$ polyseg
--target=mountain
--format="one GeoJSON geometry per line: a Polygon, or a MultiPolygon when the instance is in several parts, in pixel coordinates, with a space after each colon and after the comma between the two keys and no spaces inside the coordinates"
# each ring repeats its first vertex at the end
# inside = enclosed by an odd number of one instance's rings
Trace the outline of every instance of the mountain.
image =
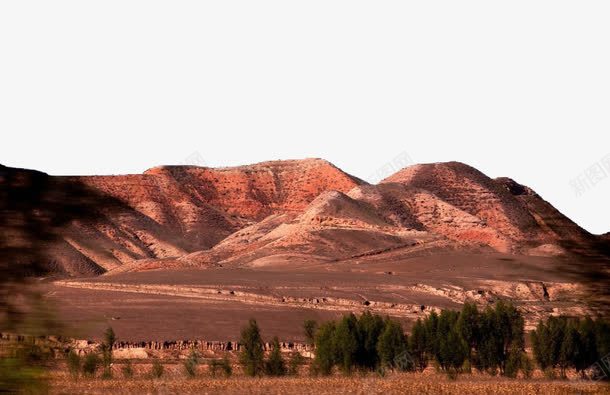
{"type": "MultiPolygon", "coordinates": [[[[317,159],[297,161],[277,161],[237,167],[216,169],[188,166],[167,166],[152,168],[142,174],[113,176],[67,177],[54,177],[35,172],[40,177],[54,182],[53,188],[67,190],[75,185],[109,199],[93,207],[83,202],[83,206],[98,213],[94,218],[76,218],[59,231],[60,238],[45,247],[46,266],[52,271],[72,275],[99,273],[119,267],[126,263],[142,259],[161,259],[180,256],[191,252],[210,248],[234,232],[274,214],[294,212],[302,209],[322,192],[332,188],[346,191],[364,182],[346,174],[327,162],[317,159]]],[[[32,171],[6,168],[2,171],[17,178],[29,176],[32,171]]],[[[0,188],[10,192],[12,185],[0,181],[0,188]]]]}
{"type": "MultiPolygon", "coordinates": [[[[400,171],[376,185],[360,184],[348,192],[326,191],[314,200],[299,214],[273,216],[233,234],[211,249],[187,255],[179,259],[189,265],[231,265],[262,266],[289,264],[293,265],[340,261],[362,256],[382,255],[386,253],[416,254],[449,251],[465,251],[475,253],[495,252],[537,256],[555,256],[604,257],[603,241],[580,228],[530,189],[508,178],[491,179],[475,169],[462,163],[451,162],[410,166],[400,171]]],[[[164,267],[160,262],[146,267],[164,267]]]]}
{"type": "MultiPolygon", "coordinates": [[[[141,174],[116,176],[56,177],[35,173],[52,182],[54,190],[64,192],[76,186],[104,198],[93,206],[85,200],[73,203],[95,212],[95,216],[73,218],[58,231],[59,237],[46,245],[42,260],[49,271],[73,276],[136,270],[189,266],[233,266],[308,265],[391,253],[417,254],[445,251],[492,252],[544,256],[608,256],[608,238],[591,235],[566,217],[529,188],[507,178],[492,179],[472,167],[456,162],[413,165],[401,170],[376,185],[371,185],[342,171],[323,159],[266,162],[253,165],[225,168],[212,168],[189,166],[165,166],[152,168],[141,174]]],[[[26,170],[3,168],[3,173],[17,176],[30,173],[26,170]]],[[[0,190],[10,191],[13,186],[0,178],[0,190]]]]}
{"type": "MultiPolygon", "coordinates": [[[[565,246],[586,245],[588,249],[596,242],[595,238],[562,214],[528,187],[521,185],[509,178],[500,178],[493,180],[474,168],[461,163],[451,162],[411,166],[385,179],[382,183],[399,183],[408,187],[425,190],[461,212],[478,219],[477,230],[482,236],[474,235],[474,240],[478,240],[502,252],[524,252],[532,254],[559,254],[565,246]]],[[[442,224],[438,224],[437,233],[444,233],[442,224]]],[[[453,214],[454,222],[461,218],[459,214],[453,214]]],[[[463,235],[458,235],[457,239],[464,239],[463,235]]],[[[433,217],[438,221],[438,215],[433,217]]],[[[463,225],[457,228],[463,230],[463,225]]]]}

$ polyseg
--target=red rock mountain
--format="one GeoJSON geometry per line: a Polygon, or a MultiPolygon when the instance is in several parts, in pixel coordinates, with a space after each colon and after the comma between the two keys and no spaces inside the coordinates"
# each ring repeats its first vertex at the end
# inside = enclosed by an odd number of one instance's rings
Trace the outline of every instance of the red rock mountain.
{"type": "MultiPolygon", "coordinates": [[[[370,185],[319,159],[268,162],[247,166],[214,169],[188,166],[166,166],[153,168],[139,175],[78,177],[52,177],[35,173],[52,181],[49,188],[56,194],[76,185],[103,199],[93,202],[86,199],[74,203],[97,213],[93,216],[76,217],[61,227],[58,239],[45,243],[44,264],[53,271],[70,275],[84,275],[104,272],[189,265],[232,265],[309,264],[383,253],[400,249],[415,252],[424,250],[465,249],[476,252],[493,251],[533,255],[605,255],[608,242],[581,229],[530,189],[508,178],[491,179],[472,167],[457,162],[417,165],[405,168],[376,185],[370,185]]],[[[2,168],[0,174],[0,190],[9,191],[14,187],[14,176],[31,174],[25,170],[2,168]]]]}

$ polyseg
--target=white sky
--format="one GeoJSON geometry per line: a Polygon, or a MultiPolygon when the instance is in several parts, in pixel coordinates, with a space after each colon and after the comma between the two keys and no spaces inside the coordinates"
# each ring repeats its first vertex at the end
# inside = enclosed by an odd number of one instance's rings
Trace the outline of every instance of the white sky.
{"type": "Polygon", "coordinates": [[[596,184],[577,197],[569,182],[610,153],[610,1],[382,1],[149,1],[0,1],[0,163],[11,166],[33,168],[53,174],[107,174],[139,172],[156,165],[180,163],[197,151],[209,166],[226,166],[275,159],[322,157],[363,179],[404,151],[416,162],[463,161],[492,176],[509,176],[533,188],[572,219],[594,233],[610,231],[610,175],[598,177],[596,184]]]}

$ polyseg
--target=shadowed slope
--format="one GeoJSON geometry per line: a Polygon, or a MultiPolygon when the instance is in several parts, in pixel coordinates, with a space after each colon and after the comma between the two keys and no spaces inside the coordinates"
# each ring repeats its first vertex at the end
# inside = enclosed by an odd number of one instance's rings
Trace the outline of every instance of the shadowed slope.
{"type": "MultiPolygon", "coordinates": [[[[327,162],[317,159],[286,161],[266,162],[250,166],[216,169],[187,166],[168,166],[153,168],[140,175],[76,177],[52,177],[39,173],[9,168],[10,173],[17,176],[34,175],[53,185],[56,192],[74,195],[71,202],[83,212],[94,211],[99,214],[91,218],[84,216],[67,222],[60,239],[47,244],[47,252],[42,258],[46,267],[52,271],[73,275],[98,273],[117,268],[128,262],[144,259],[160,259],[175,258],[191,252],[210,248],[234,232],[252,224],[269,215],[296,212],[302,209],[322,192],[332,188],[346,191],[363,182],[344,173],[327,162]],[[81,199],[72,192],[76,185],[108,198],[102,202],[92,203],[81,199]]],[[[13,193],[7,200],[16,200],[11,186],[4,182],[4,191],[13,193]]]]}

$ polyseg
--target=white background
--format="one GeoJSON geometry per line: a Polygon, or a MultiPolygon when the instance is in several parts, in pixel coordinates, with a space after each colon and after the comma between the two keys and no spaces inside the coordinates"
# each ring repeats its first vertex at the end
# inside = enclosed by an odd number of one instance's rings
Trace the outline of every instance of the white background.
{"type": "Polygon", "coordinates": [[[0,2],[0,164],[42,170],[52,174],[109,174],[139,172],[156,165],[180,163],[197,151],[209,166],[227,166],[276,159],[323,157],[351,174],[365,178],[404,151],[416,162],[463,161],[493,177],[508,176],[530,186],[575,221],[594,233],[610,231],[610,175],[577,198],[569,182],[610,152],[610,1],[415,1],[212,1],[4,1],[0,2]]]}

